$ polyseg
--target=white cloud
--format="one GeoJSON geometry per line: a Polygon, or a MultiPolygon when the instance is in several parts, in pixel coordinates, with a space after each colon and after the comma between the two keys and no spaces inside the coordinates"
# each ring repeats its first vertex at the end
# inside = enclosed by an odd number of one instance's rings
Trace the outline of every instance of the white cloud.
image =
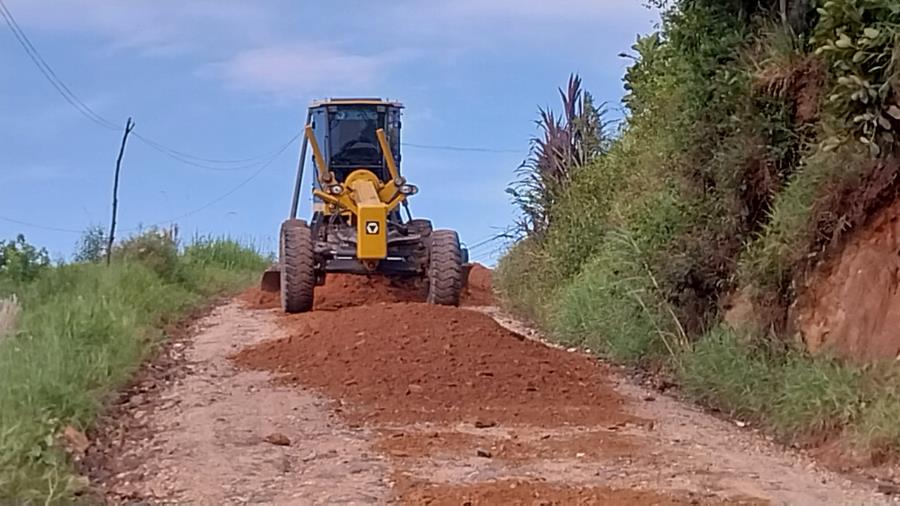
{"type": "MultiPolygon", "coordinates": [[[[198,76],[219,79],[227,88],[291,100],[311,95],[372,93],[411,56],[428,55],[428,62],[450,69],[475,51],[499,59],[530,47],[538,58],[544,48],[584,47],[611,33],[627,31],[654,16],[636,0],[457,0],[437,2],[418,0],[395,0],[384,5],[340,0],[319,4],[281,0],[258,2],[219,0],[166,1],[154,0],[6,0],[26,29],[86,33],[106,39],[106,51],[129,51],[144,55],[176,57],[187,54],[195,62],[198,76]],[[321,24],[309,20],[322,19],[321,24]]],[[[464,75],[450,73],[444,79],[466,79],[464,75]]],[[[631,40],[630,32],[618,38],[631,40]]]]}
{"type": "Polygon", "coordinates": [[[268,27],[277,11],[261,4],[246,2],[223,2],[211,0],[194,0],[182,2],[143,0],[8,0],[9,7],[20,23],[29,28],[51,31],[66,31],[98,35],[107,39],[112,48],[136,49],[147,54],[172,54],[215,47],[214,42],[229,45],[246,41],[261,43],[268,38],[268,27]]]}
{"type": "Polygon", "coordinates": [[[283,99],[307,98],[311,95],[364,93],[378,83],[390,65],[403,58],[400,53],[369,55],[356,54],[332,48],[313,45],[293,44],[281,46],[273,46],[241,51],[226,61],[209,65],[203,73],[222,79],[231,88],[242,91],[259,92],[283,99]]]}

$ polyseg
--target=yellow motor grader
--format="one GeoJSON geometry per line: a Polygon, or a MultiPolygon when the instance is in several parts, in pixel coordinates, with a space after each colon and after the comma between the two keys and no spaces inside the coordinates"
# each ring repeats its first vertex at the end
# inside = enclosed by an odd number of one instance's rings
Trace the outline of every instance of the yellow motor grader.
{"type": "Polygon", "coordinates": [[[330,99],[313,102],[308,110],[289,218],[281,224],[278,264],[267,270],[262,279],[262,290],[280,292],[283,311],[290,313],[310,311],[313,306],[315,286],[324,284],[327,273],[345,273],[423,278],[428,284],[427,301],[434,304],[457,305],[468,271],[468,251],[460,245],[458,234],[452,230],[433,230],[430,220],[411,218],[407,199],[418,192],[417,187],[407,182],[400,172],[400,136],[402,104],[380,99],[330,99]],[[312,219],[308,222],[297,218],[302,186],[307,147],[311,147],[315,170],[312,219]]]}

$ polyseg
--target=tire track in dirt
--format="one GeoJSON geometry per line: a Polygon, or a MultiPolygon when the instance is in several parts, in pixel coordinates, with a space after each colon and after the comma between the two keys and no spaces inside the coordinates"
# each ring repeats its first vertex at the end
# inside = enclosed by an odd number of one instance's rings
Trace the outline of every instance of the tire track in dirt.
{"type": "Polygon", "coordinates": [[[883,504],[887,499],[831,473],[820,471],[807,458],[783,451],[759,437],[637,386],[615,369],[591,357],[536,342],[535,333],[483,304],[490,299],[489,270],[467,290],[466,300],[481,307],[449,308],[417,304],[417,287],[358,277],[335,277],[317,291],[317,310],[303,315],[281,315],[275,298],[252,290],[200,321],[195,335],[181,344],[184,358],[163,369],[181,371],[168,381],[135,386],[141,402],[127,402],[121,416],[94,440],[89,467],[93,479],[112,500],[183,501],[198,504],[538,504],[800,504],[883,504]]]}
{"type": "Polygon", "coordinates": [[[197,504],[379,504],[388,498],[387,467],[383,458],[369,450],[371,435],[363,428],[352,429],[332,412],[329,402],[309,391],[273,384],[271,375],[265,372],[237,370],[227,357],[242,347],[280,335],[274,314],[250,311],[236,302],[219,307],[195,325],[195,335],[186,343],[174,343],[175,348],[186,347],[182,359],[168,366],[181,369],[176,380],[160,385],[160,377],[151,374],[133,387],[134,393],[119,419],[103,428],[103,434],[95,435],[85,467],[108,501],[197,504]]]}
{"type": "MultiPolygon", "coordinates": [[[[535,334],[487,307],[465,309],[430,306],[394,297],[374,280],[348,280],[336,284],[341,291],[322,290],[326,301],[345,294],[345,304],[302,315],[278,315],[279,325],[288,336],[243,349],[234,359],[242,367],[276,373],[280,382],[310,388],[340,402],[338,413],[352,424],[370,427],[377,436],[375,448],[391,460],[395,499],[412,504],[503,504],[507,503],[570,504],[874,504],[885,500],[817,468],[799,456],[787,454],[748,434],[737,433],[732,426],[636,386],[592,357],[547,346],[522,336],[535,334]]],[[[489,271],[476,269],[464,301],[490,301],[489,271]]]]}

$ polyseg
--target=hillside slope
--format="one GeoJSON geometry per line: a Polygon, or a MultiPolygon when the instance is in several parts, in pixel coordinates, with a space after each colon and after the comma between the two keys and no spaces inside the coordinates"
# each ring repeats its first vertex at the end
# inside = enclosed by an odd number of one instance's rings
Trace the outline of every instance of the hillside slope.
{"type": "MultiPolygon", "coordinates": [[[[625,76],[627,119],[612,140],[586,162],[577,158],[533,194],[516,193],[525,224],[539,222],[542,227],[523,227],[524,236],[500,261],[497,285],[508,307],[532,319],[566,343],[586,345],[616,359],[665,372],[701,403],[764,424],[787,441],[813,445],[837,437],[879,462],[900,445],[900,434],[886,421],[900,412],[899,388],[889,367],[859,368],[856,364],[894,359],[900,347],[900,336],[895,332],[898,243],[895,235],[900,117],[900,5],[891,0],[790,1],[783,17],[777,1],[681,0],[669,4],[658,32],[638,38],[630,56],[635,60],[625,76]]],[[[547,164],[531,163],[524,169],[537,181],[547,180],[547,164]]],[[[577,117],[568,130],[579,131],[577,117]]]]}

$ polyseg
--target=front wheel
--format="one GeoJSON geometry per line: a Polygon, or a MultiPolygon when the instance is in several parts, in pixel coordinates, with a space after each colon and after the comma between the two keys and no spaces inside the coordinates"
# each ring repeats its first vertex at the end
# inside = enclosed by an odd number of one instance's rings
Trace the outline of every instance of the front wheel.
{"type": "Polygon", "coordinates": [[[297,313],[310,311],[313,306],[316,279],[313,237],[310,229],[304,221],[293,219],[282,223],[280,243],[281,291],[282,310],[287,313],[297,313]]]}
{"type": "Polygon", "coordinates": [[[429,287],[427,301],[432,304],[445,305],[458,305],[462,286],[462,254],[457,232],[450,230],[435,230],[432,234],[429,271],[428,269],[429,287]]]}

